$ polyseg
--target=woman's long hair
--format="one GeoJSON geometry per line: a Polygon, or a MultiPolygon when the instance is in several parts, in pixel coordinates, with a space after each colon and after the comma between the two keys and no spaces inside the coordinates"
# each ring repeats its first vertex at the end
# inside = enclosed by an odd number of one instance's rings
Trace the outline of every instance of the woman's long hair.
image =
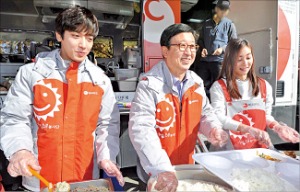
{"type": "Polygon", "coordinates": [[[225,51],[224,58],[222,65],[222,68],[218,79],[225,78],[227,83],[227,89],[231,97],[232,98],[237,99],[241,99],[241,95],[239,92],[236,81],[237,77],[235,77],[234,72],[235,65],[237,61],[239,51],[245,46],[251,49],[251,51],[253,59],[253,63],[247,75],[250,82],[252,86],[252,92],[253,96],[257,96],[259,92],[258,82],[258,77],[256,76],[254,58],[252,45],[247,40],[238,38],[239,39],[232,39],[228,44],[225,51]]]}

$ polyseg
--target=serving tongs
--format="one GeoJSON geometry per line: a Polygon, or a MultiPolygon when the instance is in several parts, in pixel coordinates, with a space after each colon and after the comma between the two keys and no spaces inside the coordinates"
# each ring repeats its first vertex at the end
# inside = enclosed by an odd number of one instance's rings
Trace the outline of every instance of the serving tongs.
{"type": "Polygon", "coordinates": [[[33,176],[34,176],[38,179],[43,183],[45,184],[48,189],[49,192],[52,192],[53,190],[53,184],[50,182],[49,182],[42,176],[36,171],[30,167],[28,166],[29,171],[31,172],[33,176]]]}

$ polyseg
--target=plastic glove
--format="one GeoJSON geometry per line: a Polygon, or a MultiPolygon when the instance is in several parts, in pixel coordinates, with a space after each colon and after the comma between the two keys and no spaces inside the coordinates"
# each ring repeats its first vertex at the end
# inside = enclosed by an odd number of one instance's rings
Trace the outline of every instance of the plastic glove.
{"type": "Polygon", "coordinates": [[[32,175],[28,169],[28,166],[37,171],[41,171],[41,167],[39,165],[38,161],[35,157],[30,151],[26,150],[21,150],[19,151],[18,151],[12,155],[9,161],[9,164],[7,169],[9,174],[13,177],[22,176],[32,176],[32,175]]]}
{"type": "Polygon", "coordinates": [[[268,133],[265,131],[255,128],[248,126],[245,125],[241,126],[238,130],[244,133],[248,133],[257,140],[258,140],[260,144],[264,144],[268,146],[271,146],[272,144],[268,133]]]}
{"type": "Polygon", "coordinates": [[[176,192],[178,184],[178,181],[176,176],[174,172],[163,172],[159,174],[158,175],[157,182],[154,188],[158,191],[172,192],[176,192]]]}
{"type": "Polygon", "coordinates": [[[124,186],[125,182],[124,183],[124,179],[121,172],[119,168],[116,164],[109,160],[102,160],[100,163],[100,167],[105,171],[108,176],[112,177],[116,177],[116,178],[121,186],[124,186]]]}
{"type": "Polygon", "coordinates": [[[299,133],[295,130],[294,129],[289,127],[286,125],[284,125],[278,124],[274,126],[272,130],[278,134],[278,135],[283,141],[295,143],[300,142],[300,140],[299,133]]]}
{"type": "Polygon", "coordinates": [[[213,128],[210,132],[208,138],[207,138],[210,143],[215,146],[223,147],[227,142],[229,137],[228,135],[223,129],[219,128],[213,128]]]}

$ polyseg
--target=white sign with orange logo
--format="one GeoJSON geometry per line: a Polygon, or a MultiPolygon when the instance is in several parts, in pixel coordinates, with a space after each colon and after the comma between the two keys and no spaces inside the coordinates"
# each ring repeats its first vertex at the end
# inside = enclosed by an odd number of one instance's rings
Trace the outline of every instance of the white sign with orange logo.
{"type": "Polygon", "coordinates": [[[289,0],[291,1],[280,0],[278,3],[278,52],[277,75],[277,81],[284,81],[284,97],[276,97],[276,105],[280,104],[285,105],[287,104],[296,105],[297,97],[297,80],[298,55],[299,43],[299,0],[289,0]]]}
{"type": "Polygon", "coordinates": [[[180,23],[180,1],[168,0],[145,0],[144,3],[143,24],[144,44],[144,61],[145,65],[144,68],[146,72],[152,68],[156,63],[162,59],[160,44],[160,37],[164,29],[170,25],[176,23],[180,23]]]}

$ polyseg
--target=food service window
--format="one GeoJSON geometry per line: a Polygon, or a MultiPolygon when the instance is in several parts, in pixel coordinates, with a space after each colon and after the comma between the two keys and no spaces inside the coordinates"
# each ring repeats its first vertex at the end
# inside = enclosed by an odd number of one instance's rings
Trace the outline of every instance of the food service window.
{"type": "Polygon", "coordinates": [[[92,46],[92,51],[93,51],[96,58],[113,58],[114,54],[113,49],[113,38],[109,36],[98,36],[94,41],[93,48],[92,46]]]}

